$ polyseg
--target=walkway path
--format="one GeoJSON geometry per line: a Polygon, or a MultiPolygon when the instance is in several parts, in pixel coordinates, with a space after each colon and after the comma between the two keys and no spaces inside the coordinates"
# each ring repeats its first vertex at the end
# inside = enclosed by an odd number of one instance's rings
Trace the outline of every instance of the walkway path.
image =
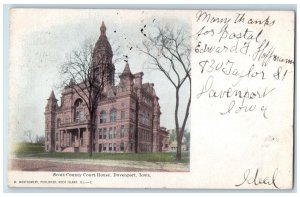
{"type": "Polygon", "coordinates": [[[113,160],[104,160],[82,159],[66,159],[44,158],[13,158],[9,160],[11,170],[22,171],[85,171],[118,172],[131,172],[136,171],[138,172],[143,171],[154,172],[152,171],[163,172],[188,172],[189,170],[188,164],[178,163],[153,162],[137,161],[113,160]]]}

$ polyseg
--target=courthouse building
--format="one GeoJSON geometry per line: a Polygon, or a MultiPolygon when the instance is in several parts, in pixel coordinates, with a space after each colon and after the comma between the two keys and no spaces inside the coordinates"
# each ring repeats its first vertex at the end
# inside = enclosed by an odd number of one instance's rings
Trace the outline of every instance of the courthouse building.
{"type": "MultiPolygon", "coordinates": [[[[94,47],[94,53],[95,57],[106,57],[102,64],[96,66],[104,66],[107,71],[107,83],[97,109],[96,124],[96,130],[93,141],[93,152],[134,152],[137,147],[137,152],[158,152],[162,151],[164,142],[168,140],[168,133],[164,127],[160,127],[160,110],[159,99],[155,92],[154,83],[143,83],[143,72],[131,73],[130,67],[128,63],[125,66],[123,72],[119,76],[119,83],[115,85],[115,67],[112,61],[113,53],[109,42],[106,36],[106,28],[103,22],[100,28],[100,36],[94,47]]],[[[45,109],[45,149],[49,152],[87,152],[89,147],[89,134],[87,121],[88,113],[86,105],[77,93],[67,85],[63,91],[61,96],[60,105],[52,90],[45,109]]]]}

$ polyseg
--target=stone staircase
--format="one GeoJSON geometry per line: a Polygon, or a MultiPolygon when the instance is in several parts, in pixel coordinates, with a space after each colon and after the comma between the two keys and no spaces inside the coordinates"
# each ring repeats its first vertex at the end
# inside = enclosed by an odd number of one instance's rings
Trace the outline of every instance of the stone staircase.
{"type": "Polygon", "coordinates": [[[63,150],[62,152],[75,152],[74,147],[67,147],[64,149],[63,150]]]}

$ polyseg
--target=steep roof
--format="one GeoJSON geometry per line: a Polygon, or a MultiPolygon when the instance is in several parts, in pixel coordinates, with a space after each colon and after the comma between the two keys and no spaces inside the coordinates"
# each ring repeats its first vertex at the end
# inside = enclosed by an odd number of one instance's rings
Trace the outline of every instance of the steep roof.
{"type": "Polygon", "coordinates": [[[106,33],[106,27],[103,21],[102,24],[100,28],[100,36],[98,40],[95,45],[94,50],[94,52],[100,51],[101,53],[105,53],[109,55],[110,56],[114,55],[113,54],[111,46],[107,38],[106,33]]]}
{"type": "Polygon", "coordinates": [[[49,100],[57,100],[55,96],[54,91],[52,89],[50,96],[49,95],[49,100]]]}
{"type": "Polygon", "coordinates": [[[132,74],[128,63],[126,63],[125,67],[122,74],[132,74]]]}
{"type": "Polygon", "coordinates": [[[122,73],[120,76],[121,77],[128,76],[132,78],[134,77],[132,74],[128,63],[127,62],[122,73]]]}

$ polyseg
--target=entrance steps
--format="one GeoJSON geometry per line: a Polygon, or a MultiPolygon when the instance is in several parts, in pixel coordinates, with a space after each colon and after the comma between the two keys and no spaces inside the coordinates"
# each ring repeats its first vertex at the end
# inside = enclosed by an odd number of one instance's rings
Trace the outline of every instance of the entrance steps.
{"type": "Polygon", "coordinates": [[[62,152],[75,152],[74,147],[67,147],[64,149],[63,150],[62,152]]]}

